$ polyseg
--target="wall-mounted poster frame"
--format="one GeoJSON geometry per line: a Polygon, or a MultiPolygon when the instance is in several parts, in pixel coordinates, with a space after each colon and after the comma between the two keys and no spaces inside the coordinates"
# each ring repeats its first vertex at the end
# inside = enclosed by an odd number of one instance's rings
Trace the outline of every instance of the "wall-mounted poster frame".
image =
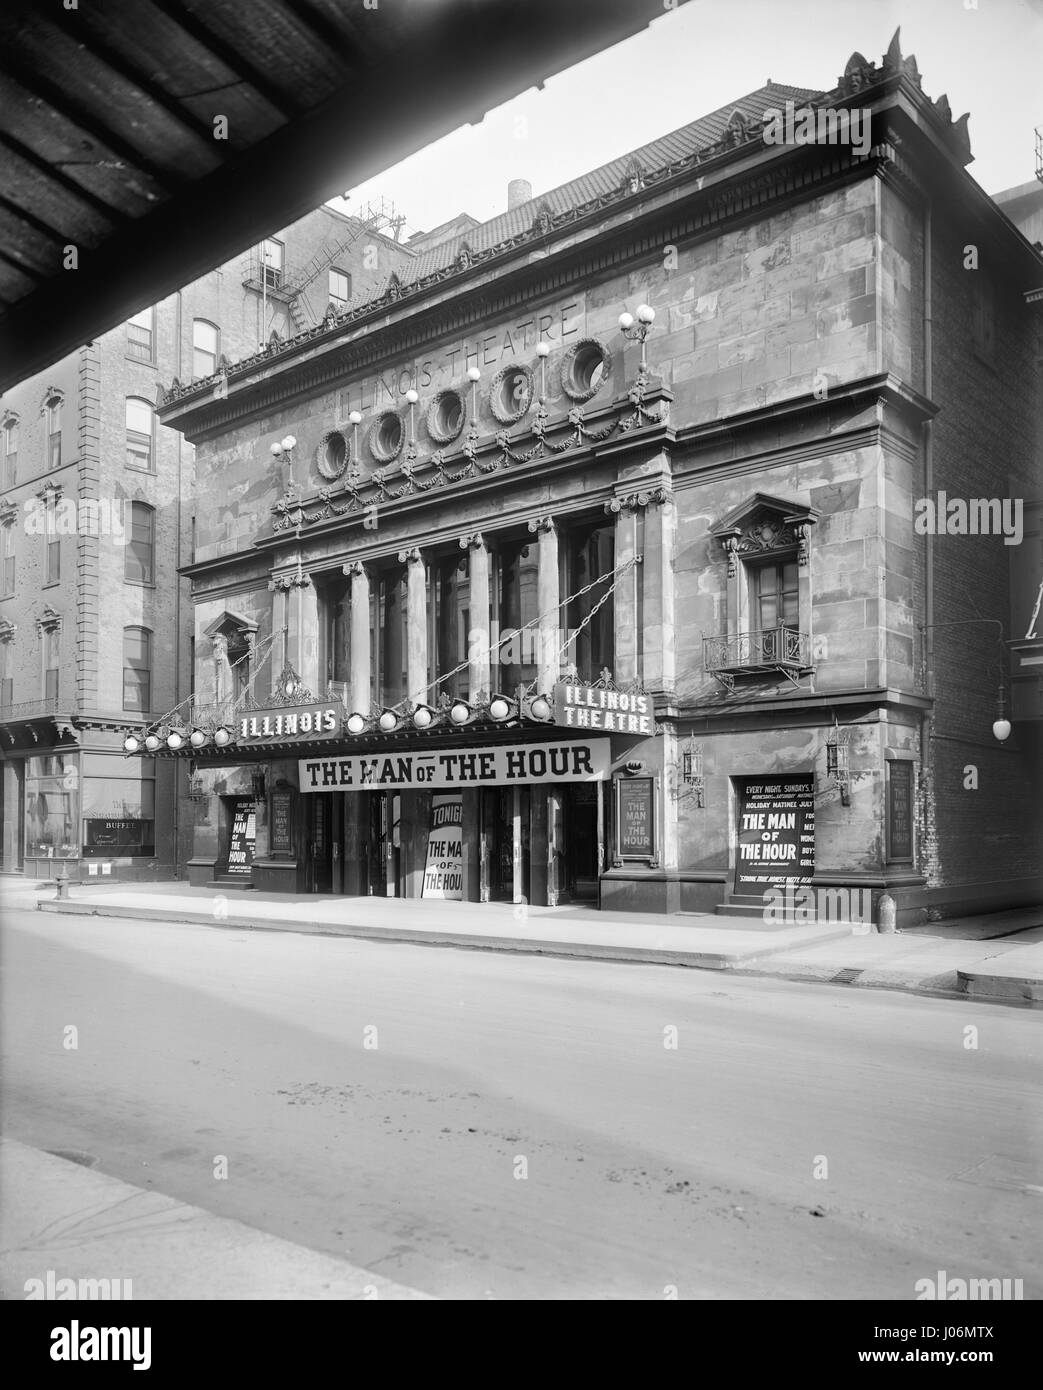
{"type": "Polygon", "coordinates": [[[613,861],[614,867],[621,867],[624,863],[640,861],[652,868],[658,867],[658,818],[656,812],[656,804],[658,793],[658,778],[650,774],[616,776],[613,780],[614,832],[613,861]]]}
{"type": "Polygon", "coordinates": [[[914,828],[915,775],[913,760],[888,758],[886,763],[887,773],[885,796],[885,809],[887,862],[891,864],[913,864],[915,839],[914,828]]]}

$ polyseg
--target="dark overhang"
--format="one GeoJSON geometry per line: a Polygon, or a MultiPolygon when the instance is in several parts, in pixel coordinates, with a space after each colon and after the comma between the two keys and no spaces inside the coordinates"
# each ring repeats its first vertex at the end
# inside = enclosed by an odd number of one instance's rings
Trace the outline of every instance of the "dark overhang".
{"type": "Polygon", "coordinates": [[[73,7],[31,0],[5,0],[0,15],[0,151],[6,174],[0,194],[0,390],[30,375],[237,254],[246,246],[516,95],[648,26],[668,12],[659,0],[381,0],[373,8],[334,0],[98,0],[73,7]]]}

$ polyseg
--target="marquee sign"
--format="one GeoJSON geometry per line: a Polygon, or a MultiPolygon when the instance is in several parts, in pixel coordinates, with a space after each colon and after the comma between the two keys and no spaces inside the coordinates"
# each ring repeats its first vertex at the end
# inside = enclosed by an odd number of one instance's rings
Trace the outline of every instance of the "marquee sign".
{"type": "Polygon", "coordinates": [[[604,781],[608,776],[611,754],[608,739],[389,754],[359,754],[299,761],[300,791],[375,790],[390,788],[456,789],[463,786],[604,781]]]}
{"type": "Polygon", "coordinates": [[[236,739],[239,744],[262,744],[266,742],[303,741],[334,738],[340,735],[343,710],[340,704],[315,705],[253,710],[237,720],[236,739]]]}
{"type": "Polygon", "coordinates": [[[652,703],[649,695],[628,693],[589,685],[560,683],[553,687],[553,698],[556,721],[570,727],[596,729],[611,732],[652,736],[652,703]]]}

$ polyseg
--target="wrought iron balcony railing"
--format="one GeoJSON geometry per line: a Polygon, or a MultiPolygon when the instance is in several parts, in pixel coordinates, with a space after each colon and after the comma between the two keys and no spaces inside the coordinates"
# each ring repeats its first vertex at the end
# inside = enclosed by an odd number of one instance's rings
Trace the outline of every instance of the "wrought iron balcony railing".
{"type": "Polygon", "coordinates": [[[32,719],[52,715],[66,715],[78,713],[78,701],[72,697],[50,697],[31,701],[26,701],[9,704],[0,704],[0,722],[32,719]]]}
{"type": "Polygon", "coordinates": [[[704,668],[730,687],[735,675],[754,674],[767,670],[777,670],[793,678],[793,673],[811,668],[809,635],[790,627],[780,627],[704,639],[704,668]]]}

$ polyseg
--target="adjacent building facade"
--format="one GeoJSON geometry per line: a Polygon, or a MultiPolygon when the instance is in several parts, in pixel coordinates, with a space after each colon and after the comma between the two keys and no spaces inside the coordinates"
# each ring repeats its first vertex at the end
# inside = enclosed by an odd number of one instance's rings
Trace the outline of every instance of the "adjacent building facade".
{"type": "Polygon", "coordinates": [[[903,921],[1030,900],[1038,893],[1038,723],[1019,719],[1004,743],[993,735],[999,697],[1009,698],[1010,547],[1020,545],[1041,459],[1039,254],[968,177],[967,122],[929,98],[896,40],[878,65],[855,53],[830,92],[769,85],[647,147],[480,226],[465,218],[391,266],[369,298],[213,377],[168,389],[159,416],[194,444],[199,507],[191,565],[196,700],[131,738],[132,754],[188,763],[196,793],[192,881],[249,883],[268,889],[549,904],[584,901],[633,912],[763,907],[766,895],[828,890],[862,903],[889,891],[903,921]]]}
{"type": "Polygon", "coordinates": [[[286,338],[370,292],[376,283],[375,258],[412,260],[379,230],[380,220],[359,221],[323,208],[0,397],[0,586],[0,850],[3,870],[50,876],[61,867],[75,877],[171,878],[191,853],[194,811],[184,770],[149,759],[126,760],[121,741],[128,725],[145,725],[191,696],[193,617],[188,584],[179,571],[191,559],[196,510],[211,506],[206,489],[195,499],[193,450],[181,434],[159,427],[155,409],[159,385],[203,379],[256,351],[259,342],[286,338]]]}

